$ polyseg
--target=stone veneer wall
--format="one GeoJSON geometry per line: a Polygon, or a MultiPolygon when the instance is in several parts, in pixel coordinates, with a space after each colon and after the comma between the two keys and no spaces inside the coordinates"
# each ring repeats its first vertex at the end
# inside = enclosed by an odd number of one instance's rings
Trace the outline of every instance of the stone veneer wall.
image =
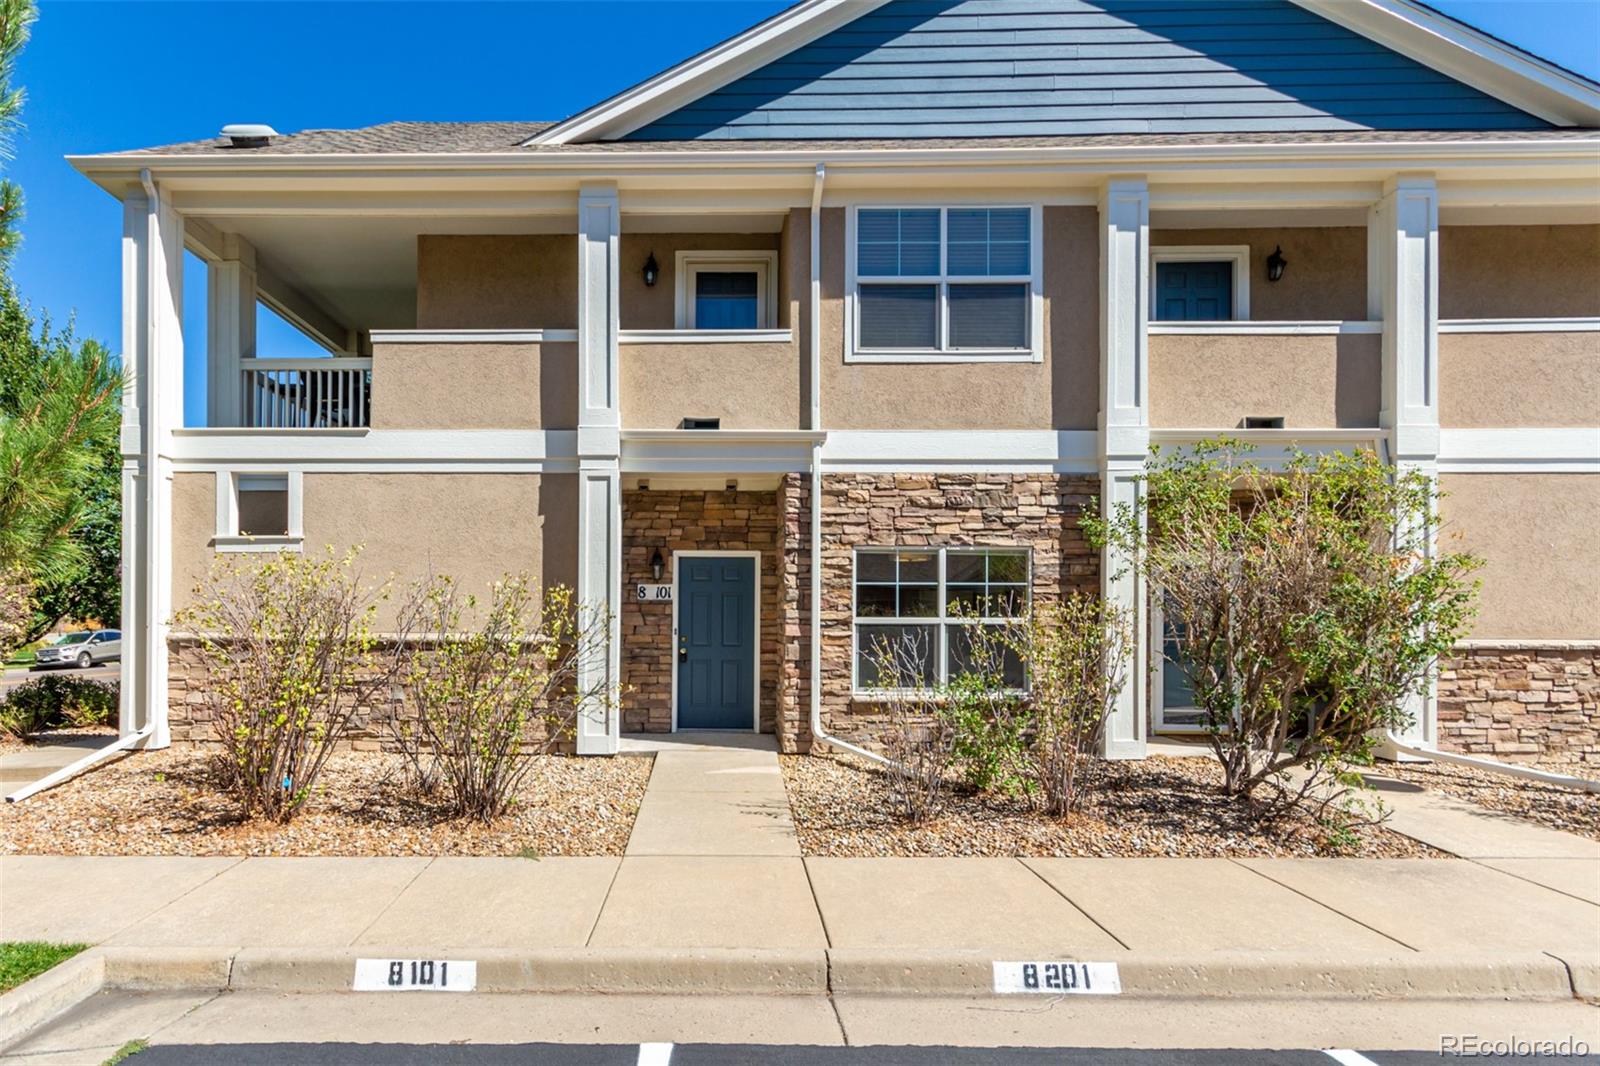
{"type": "Polygon", "coordinates": [[[1508,761],[1560,761],[1600,763],[1600,645],[1489,647],[1468,645],[1440,663],[1437,722],[1441,748],[1508,761]]]}
{"type": "MultiPolygon", "coordinates": [[[[1070,589],[1098,592],[1100,560],[1078,525],[1084,507],[1100,493],[1098,477],[1045,474],[1010,475],[931,473],[910,475],[826,475],[823,484],[823,601],[822,673],[824,720],[829,731],[850,740],[873,740],[883,721],[875,703],[855,699],[851,690],[853,644],[851,611],[854,549],[860,547],[983,546],[1032,548],[1032,596],[1038,605],[1055,601],[1070,589]]],[[[807,523],[803,493],[784,511],[807,523]]],[[[809,747],[809,737],[796,733],[796,746],[809,747]]],[[[800,707],[801,718],[808,716],[808,707],[800,707]]],[[[796,581],[807,581],[796,569],[796,581]]]]}
{"type": "Polygon", "coordinates": [[[672,727],[672,603],[638,603],[631,595],[634,584],[655,582],[650,570],[650,555],[659,547],[668,567],[662,581],[670,581],[673,553],[684,550],[759,550],[760,615],[759,688],[762,732],[773,732],[780,685],[780,607],[779,508],[777,492],[642,490],[623,493],[623,602],[621,606],[623,732],[669,732],[672,727]]]}

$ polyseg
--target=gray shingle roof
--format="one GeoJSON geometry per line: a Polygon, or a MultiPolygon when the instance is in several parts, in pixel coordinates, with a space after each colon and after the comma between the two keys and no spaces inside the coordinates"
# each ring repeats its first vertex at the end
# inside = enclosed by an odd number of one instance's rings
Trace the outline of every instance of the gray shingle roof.
{"type": "Polygon", "coordinates": [[[393,122],[352,130],[316,129],[281,136],[263,148],[235,149],[220,137],[116,153],[165,156],[232,155],[242,159],[258,155],[340,156],[355,155],[526,153],[534,152],[639,154],[670,151],[789,151],[914,150],[976,148],[1107,147],[1308,144],[1402,144],[1407,143],[1568,141],[1600,138],[1600,130],[1578,128],[1492,131],[1363,131],[1091,135],[1079,136],[972,137],[908,139],[612,141],[581,144],[522,146],[525,140],[554,125],[549,122],[393,122]]]}

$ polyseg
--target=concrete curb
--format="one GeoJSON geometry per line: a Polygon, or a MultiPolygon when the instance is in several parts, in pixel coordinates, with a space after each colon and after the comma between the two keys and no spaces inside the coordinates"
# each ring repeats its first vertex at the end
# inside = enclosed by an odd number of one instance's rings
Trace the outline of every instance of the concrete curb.
{"type": "MultiPolygon", "coordinates": [[[[1331,959],[1324,955],[1215,952],[1182,957],[1098,956],[1091,958],[1042,952],[914,952],[835,949],[829,952],[830,988],[835,995],[897,995],[920,994],[987,995],[993,992],[992,961],[1037,958],[1118,963],[1123,995],[1184,998],[1471,999],[1564,1000],[1574,996],[1574,980],[1561,960],[1540,952],[1493,957],[1419,953],[1331,959]]],[[[1590,973],[1600,987],[1599,966],[1590,973]]]]}
{"type": "Polygon", "coordinates": [[[1118,963],[1123,995],[1148,998],[1479,999],[1560,1001],[1575,998],[1600,999],[1600,956],[1521,953],[1494,956],[1417,953],[1336,958],[1297,953],[1221,952],[1166,957],[1099,955],[1089,958],[1049,951],[927,951],[884,949],[507,949],[367,947],[326,950],[247,948],[97,948],[0,998],[0,1042],[6,1038],[8,1018],[54,1014],[101,987],[125,989],[217,989],[285,992],[349,991],[357,958],[438,958],[476,961],[478,992],[778,995],[992,995],[994,961],[1030,958],[1118,963]]]}
{"type": "Polygon", "coordinates": [[[104,984],[104,956],[99,950],[91,949],[60,964],[0,996],[0,1053],[36,1028],[97,992],[104,984]]]}

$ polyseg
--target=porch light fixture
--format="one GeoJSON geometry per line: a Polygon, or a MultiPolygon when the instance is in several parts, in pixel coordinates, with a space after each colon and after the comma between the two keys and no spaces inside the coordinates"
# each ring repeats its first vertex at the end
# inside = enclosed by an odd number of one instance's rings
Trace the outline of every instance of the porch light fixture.
{"type": "Polygon", "coordinates": [[[1277,246],[1266,261],[1268,282],[1277,282],[1283,277],[1287,262],[1281,251],[1281,246],[1277,246]]]}
{"type": "Polygon", "coordinates": [[[656,548],[651,556],[650,565],[652,574],[655,581],[660,582],[663,578],[665,567],[665,561],[660,549],[656,548]]]}
{"type": "Polygon", "coordinates": [[[652,251],[649,255],[643,267],[642,273],[644,284],[648,287],[655,286],[659,278],[659,266],[652,251]]]}

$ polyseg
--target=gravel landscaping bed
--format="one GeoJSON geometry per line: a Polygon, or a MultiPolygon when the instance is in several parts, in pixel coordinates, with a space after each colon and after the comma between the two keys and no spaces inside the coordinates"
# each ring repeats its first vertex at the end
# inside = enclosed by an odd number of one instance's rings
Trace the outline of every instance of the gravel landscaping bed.
{"type": "MultiPolygon", "coordinates": [[[[1538,782],[1501,775],[1465,766],[1441,763],[1384,763],[1376,773],[1467,801],[1488,809],[1513,815],[1547,827],[1567,831],[1600,841],[1600,795],[1583,793],[1538,782]]],[[[1563,763],[1534,764],[1539,769],[1593,779],[1600,778],[1600,765],[1563,763]]]]}
{"type": "Polygon", "coordinates": [[[1060,822],[1031,809],[1026,800],[953,791],[944,811],[919,826],[906,823],[894,812],[881,770],[850,756],[781,756],[784,778],[804,854],[847,857],[902,856],[1181,856],[1185,857],[1274,856],[1447,857],[1441,852],[1381,827],[1363,827],[1352,847],[1330,848],[1319,825],[1297,814],[1270,826],[1255,825],[1217,791],[1221,769],[1209,758],[1154,757],[1141,761],[1091,764],[1087,774],[1093,796],[1087,809],[1060,822]]]}
{"type": "Polygon", "coordinates": [[[447,819],[436,802],[407,793],[398,757],[374,753],[337,754],[331,758],[308,808],[287,826],[261,821],[241,821],[231,800],[213,788],[210,754],[189,747],[136,753],[56,789],[0,810],[0,854],[363,856],[444,855],[622,855],[650,774],[651,760],[632,756],[607,759],[539,756],[511,814],[492,825],[447,819]]]}

